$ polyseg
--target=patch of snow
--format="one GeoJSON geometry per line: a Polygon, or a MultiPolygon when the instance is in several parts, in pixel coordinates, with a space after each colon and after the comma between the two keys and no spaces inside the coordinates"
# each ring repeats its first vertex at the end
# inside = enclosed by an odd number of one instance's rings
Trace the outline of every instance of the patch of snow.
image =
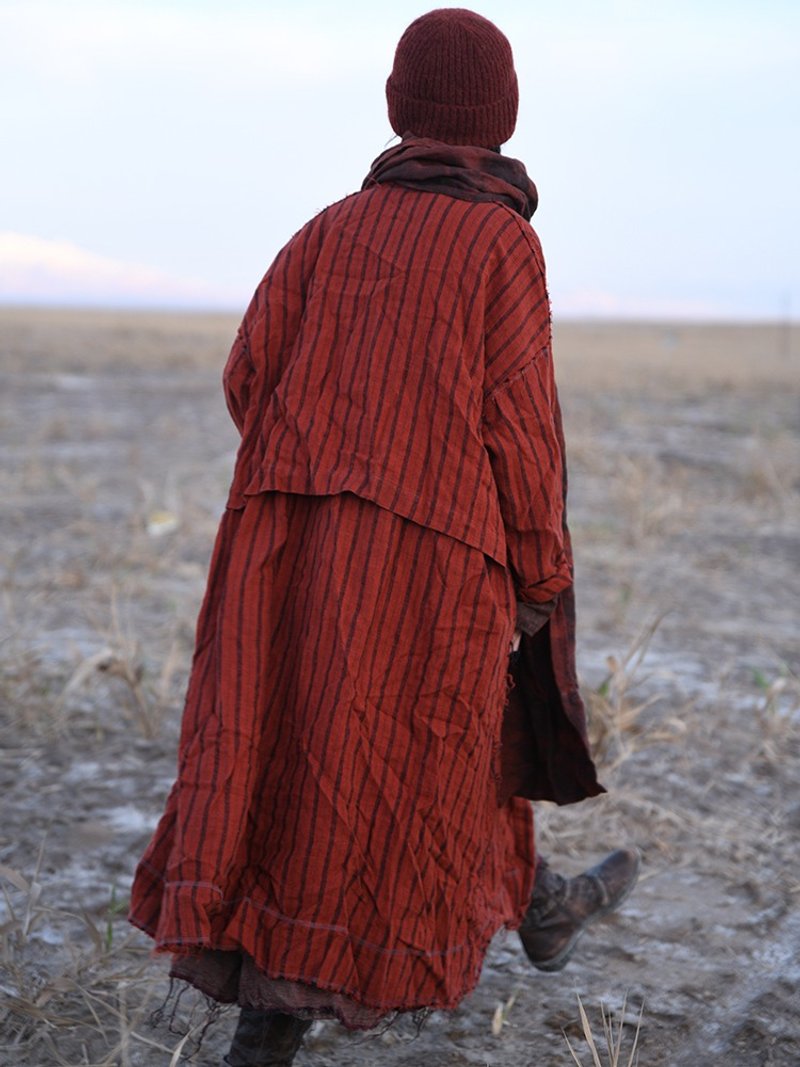
{"type": "Polygon", "coordinates": [[[101,766],[98,761],[87,760],[83,761],[76,761],[63,776],[63,782],[67,784],[83,784],[96,778],[101,774],[101,766]]]}
{"type": "Polygon", "coordinates": [[[117,831],[127,833],[142,833],[154,829],[157,820],[155,816],[144,813],[133,805],[126,805],[111,809],[104,815],[105,820],[117,831]]]}

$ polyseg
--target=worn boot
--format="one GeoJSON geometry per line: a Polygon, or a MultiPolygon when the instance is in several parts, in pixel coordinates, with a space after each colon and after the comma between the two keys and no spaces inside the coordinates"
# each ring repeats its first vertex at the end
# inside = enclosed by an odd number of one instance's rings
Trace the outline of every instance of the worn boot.
{"type": "Polygon", "coordinates": [[[223,1062],[228,1067],[290,1067],[306,1033],[312,1023],[287,1014],[262,1012],[243,1006],[230,1049],[223,1062]]]}
{"type": "Polygon", "coordinates": [[[526,954],[537,969],[549,972],[557,971],[564,967],[586,926],[617,908],[634,888],[638,875],[640,858],[637,850],[615,850],[599,864],[574,878],[565,878],[550,869],[543,859],[538,861],[531,903],[519,931],[526,954]]]}

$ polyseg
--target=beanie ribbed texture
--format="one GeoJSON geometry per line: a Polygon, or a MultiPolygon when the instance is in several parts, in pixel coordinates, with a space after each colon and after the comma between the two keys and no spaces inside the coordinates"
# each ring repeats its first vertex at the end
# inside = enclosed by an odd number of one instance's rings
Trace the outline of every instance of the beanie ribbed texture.
{"type": "Polygon", "coordinates": [[[386,90],[390,124],[396,133],[403,136],[409,133],[449,143],[491,148],[498,147],[511,137],[516,123],[518,103],[518,86],[511,47],[507,39],[492,22],[473,12],[459,8],[436,9],[412,22],[401,38],[396,51],[393,69],[387,81],[386,90]]]}

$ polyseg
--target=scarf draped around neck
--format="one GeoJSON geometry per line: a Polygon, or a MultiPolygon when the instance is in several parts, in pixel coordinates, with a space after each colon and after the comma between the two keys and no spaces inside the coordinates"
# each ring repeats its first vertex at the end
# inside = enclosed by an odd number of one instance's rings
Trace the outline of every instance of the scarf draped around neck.
{"type": "Polygon", "coordinates": [[[409,137],[383,153],[375,160],[363,184],[362,190],[388,181],[408,188],[443,194],[466,200],[505,203],[529,222],[539,202],[537,191],[521,162],[505,156],[494,150],[470,146],[455,146],[429,139],[409,137]]]}

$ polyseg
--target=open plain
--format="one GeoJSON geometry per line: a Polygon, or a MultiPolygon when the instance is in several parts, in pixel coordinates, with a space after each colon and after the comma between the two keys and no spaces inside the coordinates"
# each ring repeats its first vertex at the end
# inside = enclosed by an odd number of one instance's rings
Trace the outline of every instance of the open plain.
{"type": "MultiPolygon", "coordinates": [[[[559,1067],[593,1061],[580,1013],[582,1004],[603,1065],[613,1062],[603,1037],[601,1003],[621,1037],[624,1066],[637,1033],[640,1067],[798,1067],[800,1048],[800,330],[786,326],[562,323],[555,327],[555,350],[569,450],[571,526],[576,549],[580,671],[607,797],[570,808],[537,807],[537,839],[554,866],[572,874],[616,845],[636,843],[645,857],[639,888],[616,916],[590,929],[565,971],[549,976],[531,970],[514,934],[497,936],[478,987],[457,1012],[429,1018],[420,1033],[406,1020],[375,1036],[350,1036],[331,1023],[317,1023],[297,1061],[300,1067],[559,1067]]],[[[12,1067],[99,1065],[130,1067],[219,1064],[235,1020],[231,1010],[210,1021],[204,1000],[188,992],[152,1018],[167,996],[166,967],[124,919],[130,877],[171,786],[181,705],[207,564],[237,445],[218,381],[237,322],[225,316],[0,309],[0,614],[0,1064],[12,1067]]]]}

